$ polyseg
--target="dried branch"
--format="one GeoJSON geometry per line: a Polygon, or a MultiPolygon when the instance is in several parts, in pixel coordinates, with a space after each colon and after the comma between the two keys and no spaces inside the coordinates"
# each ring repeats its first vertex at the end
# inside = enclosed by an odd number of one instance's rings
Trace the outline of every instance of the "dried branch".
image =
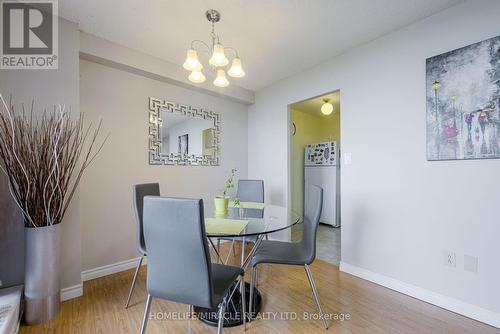
{"type": "Polygon", "coordinates": [[[60,105],[55,107],[53,112],[44,111],[38,118],[34,114],[34,102],[32,103],[30,112],[26,113],[23,105],[21,113],[16,112],[11,102],[9,108],[0,93],[0,170],[7,176],[9,184],[9,190],[14,200],[23,213],[26,227],[36,227],[47,226],[61,223],[72,198],[85,171],[99,153],[108,137],[98,144],[98,139],[102,124],[100,119],[98,126],[92,129],[92,124],[85,126],[83,115],[77,120],[72,120],[70,114],[66,112],[65,107],[60,105]]]}

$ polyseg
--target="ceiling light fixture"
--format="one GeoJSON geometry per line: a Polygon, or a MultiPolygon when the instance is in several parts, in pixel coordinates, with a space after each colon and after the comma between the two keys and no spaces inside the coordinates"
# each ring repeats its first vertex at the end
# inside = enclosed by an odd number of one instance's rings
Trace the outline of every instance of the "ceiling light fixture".
{"type": "Polygon", "coordinates": [[[218,87],[227,87],[229,84],[224,68],[229,64],[229,60],[226,55],[226,51],[230,51],[234,53],[234,57],[230,68],[226,73],[231,77],[240,78],[246,75],[242,67],[241,59],[235,49],[230,47],[224,47],[220,42],[219,37],[215,32],[214,27],[215,23],[219,22],[221,17],[220,13],[213,9],[206,10],[206,18],[212,23],[211,38],[211,44],[208,44],[200,40],[194,40],[191,42],[191,46],[187,51],[186,59],[182,67],[192,73],[187,78],[194,83],[203,83],[206,79],[202,70],[203,66],[199,59],[198,52],[195,48],[195,44],[201,45],[208,54],[209,56],[208,63],[213,71],[217,74],[213,84],[218,87]]]}
{"type": "Polygon", "coordinates": [[[331,100],[329,99],[323,99],[324,104],[321,107],[321,112],[325,115],[330,115],[333,111],[334,107],[333,106],[329,101],[331,100]]]}

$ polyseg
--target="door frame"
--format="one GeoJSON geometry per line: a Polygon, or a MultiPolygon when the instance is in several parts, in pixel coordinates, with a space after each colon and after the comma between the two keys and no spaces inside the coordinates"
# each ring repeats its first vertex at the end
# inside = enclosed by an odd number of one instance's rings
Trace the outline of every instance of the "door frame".
{"type": "MultiPolygon", "coordinates": [[[[293,190],[292,169],[293,135],[292,133],[294,125],[292,121],[291,111],[292,105],[333,93],[338,92],[340,97],[339,103],[340,107],[342,98],[341,89],[335,89],[330,91],[287,104],[287,175],[288,173],[287,182],[287,207],[292,208],[292,196],[293,190]]],[[[340,140],[337,140],[338,160],[338,170],[339,174],[338,180],[339,184],[337,189],[339,193],[338,213],[338,217],[342,223],[342,209],[341,211],[342,201],[341,191],[342,185],[342,169],[342,140],[343,136],[342,131],[343,128],[342,123],[342,113],[339,109],[340,135],[340,140]]],[[[340,229],[340,233],[342,234],[342,229],[340,229]]]]}

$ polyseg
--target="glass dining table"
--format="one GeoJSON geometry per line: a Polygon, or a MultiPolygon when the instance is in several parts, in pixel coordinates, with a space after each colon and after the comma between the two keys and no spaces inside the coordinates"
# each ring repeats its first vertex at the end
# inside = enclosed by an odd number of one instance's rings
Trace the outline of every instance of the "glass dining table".
{"type": "MultiPolygon", "coordinates": [[[[205,213],[205,225],[207,238],[211,246],[211,251],[214,255],[218,263],[226,263],[229,256],[224,260],[216,243],[220,238],[237,240],[243,241],[242,248],[246,240],[255,244],[246,255],[241,257],[240,265],[245,271],[251,264],[252,257],[265,237],[273,233],[275,234],[284,233],[286,237],[291,235],[290,228],[302,221],[301,216],[289,209],[285,207],[273,205],[264,205],[263,209],[247,208],[243,205],[238,208],[229,208],[228,213],[222,216],[211,213],[205,213]],[[223,224],[233,224],[237,225],[240,224],[241,229],[224,228],[223,224]],[[217,224],[216,228],[208,222],[217,224]]],[[[239,285],[235,285],[231,290],[224,320],[224,327],[230,327],[239,325],[243,323],[241,308],[239,285]]],[[[218,314],[217,309],[207,309],[195,307],[198,319],[210,325],[217,326],[218,320],[218,314]]],[[[256,314],[260,311],[262,304],[262,297],[257,288],[254,288],[254,297],[252,314],[256,314]]],[[[248,282],[245,285],[245,295],[247,315],[250,313],[248,307],[250,286],[248,282]]],[[[232,243],[229,253],[234,245],[232,243]]]]}

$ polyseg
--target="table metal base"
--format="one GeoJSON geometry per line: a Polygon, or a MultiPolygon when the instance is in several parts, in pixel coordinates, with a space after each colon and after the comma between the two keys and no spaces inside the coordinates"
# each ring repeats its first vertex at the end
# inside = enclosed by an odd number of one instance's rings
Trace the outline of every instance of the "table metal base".
{"type": "MultiPolygon", "coordinates": [[[[225,311],[224,327],[231,327],[241,325],[243,324],[241,305],[241,297],[238,288],[234,293],[232,299],[228,301],[225,311]]],[[[218,308],[209,309],[198,307],[193,307],[197,315],[197,318],[206,324],[217,327],[218,323],[218,308]]],[[[260,310],[262,305],[262,298],[260,293],[257,288],[254,287],[253,315],[257,314],[260,310]]],[[[245,282],[245,294],[247,317],[248,322],[250,293],[250,284],[245,282]]]]}

